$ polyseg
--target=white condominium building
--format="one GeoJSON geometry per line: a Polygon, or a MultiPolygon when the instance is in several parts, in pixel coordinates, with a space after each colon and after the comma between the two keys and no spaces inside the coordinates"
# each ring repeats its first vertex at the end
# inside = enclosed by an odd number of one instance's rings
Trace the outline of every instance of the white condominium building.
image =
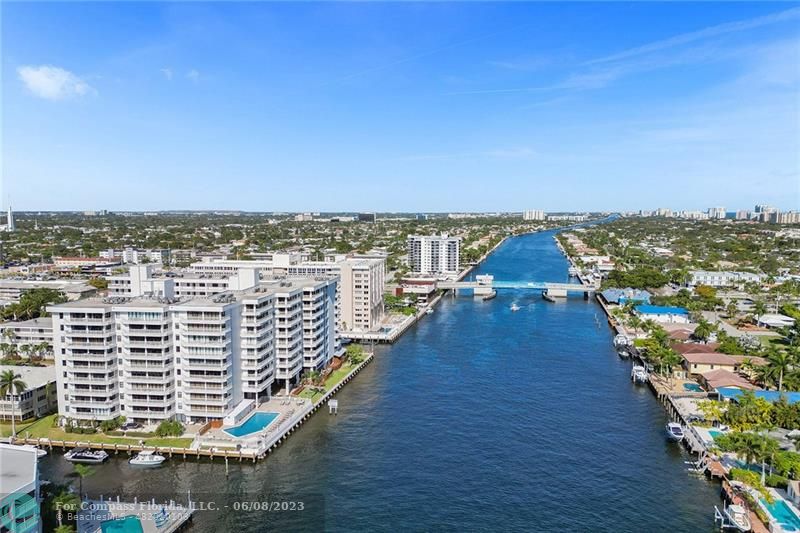
{"type": "Polygon", "coordinates": [[[730,271],[690,271],[691,280],[689,284],[693,286],[700,285],[705,285],[715,287],[735,286],[742,283],[749,282],[760,283],[764,276],[754,273],[730,271]]]}
{"type": "Polygon", "coordinates": [[[108,293],[112,296],[138,297],[142,296],[171,298],[176,297],[184,299],[198,297],[208,297],[226,291],[244,290],[254,287],[258,284],[260,276],[259,270],[255,268],[241,268],[228,273],[196,273],[167,275],[154,273],[151,265],[139,265],[131,267],[127,273],[108,277],[109,284],[108,293]]]}
{"type": "Polygon", "coordinates": [[[53,314],[59,413],[69,419],[102,420],[122,415],[137,422],[153,423],[170,418],[193,422],[222,419],[245,400],[259,401],[269,397],[274,383],[289,390],[298,383],[304,370],[321,370],[331,361],[336,347],[335,314],[336,279],[268,281],[243,291],[228,291],[209,297],[199,297],[183,300],[145,297],[137,298],[114,297],[55,305],[47,308],[53,314]]]}
{"type": "Polygon", "coordinates": [[[408,236],[408,258],[411,271],[415,273],[438,275],[457,275],[460,270],[460,238],[443,234],[430,236],[412,235],[408,236]]]}
{"type": "Polygon", "coordinates": [[[338,323],[343,331],[375,331],[380,328],[384,314],[383,294],[385,279],[385,258],[369,258],[347,257],[338,260],[320,262],[308,261],[289,266],[287,270],[288,277],[301,276],[320,276],[340,279],[338,299],[338,323]]]}
{"type": "Polygon", "coordinates": [[[546,219],[545,211],[541,210],[527,210],[523,212],[523,220],[530,221],[542,221],[546,219]]]}
{"type": "Polygon", "coordinates": [[[713,207],[709,208],[707,212],[710,219],[726,219],[726,211],[724,207],[713,207]]]}
{"type": "Polygon", "coordinates": [[[31,354],[30,349],[34,353],[46,358],[52,358],[52,339],[53,335],[52,320],[50,317],[40,317],[24,321],[0,323],[0,341],[15,345],[20,356],[27,357],[31,354]],[[45,347],[46,344],[46,349],[39,349],[45,347]]]}

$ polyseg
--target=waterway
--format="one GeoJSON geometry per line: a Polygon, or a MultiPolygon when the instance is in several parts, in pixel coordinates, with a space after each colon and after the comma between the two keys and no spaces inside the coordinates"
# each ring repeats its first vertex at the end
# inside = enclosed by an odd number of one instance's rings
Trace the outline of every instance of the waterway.
{"type": "MultiPolygon", "coordinates": [[[[598,303],[577,297],[551,305],[530,291],[501,291],[496,299],[484,302],[467,297],[449,298],[392,346],[379,348],[376,360],[338,394],[340,415],[333,417],[322,410],[262,463],[224,463],[175,458],[159,470],[135,470],[120,456],[101,466],[83,483],[88,492],[120,495],[123,499],[185,497],[187,492],[213,510],[198,511],[190,532],[294,530],[361,531],[713,531],[713,505],[719,504],[718,485],[687,474],[683,449],[664,440],[665,414],[649,390],[629,383],[629,363],[620,360],[612,349],[612,336],[598,303]],[[303,511],[257,512],[237,510],[241,503],[257,501],[303,502],[303,511]],[[515,313],[509,309],[513,302],[522,308],[515,313]]],[[[496,279],[566,281],[568,264],[554,244],[552,231],[507,239],[477,270],[494,274],[496,279]]],[[[72,467],[58,453],[43,460],[43,478],[61,481],[72,467]]]]}

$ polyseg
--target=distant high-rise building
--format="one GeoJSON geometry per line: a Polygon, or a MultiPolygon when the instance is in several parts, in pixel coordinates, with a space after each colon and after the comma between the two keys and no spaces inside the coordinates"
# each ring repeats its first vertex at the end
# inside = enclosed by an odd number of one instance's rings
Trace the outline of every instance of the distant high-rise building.
{"type": "Polygon", "coordinates": [[[7,213],[7,220],[6,231],[11,232],[15,231],[15,226],[13,214],[12,207],[9,205],[7,213]]]}
{"type": "Polygon", "coordinates": [[[523,220],[530,221],[538,221],[545,220],[546,216],[544,210],[527,210],[523,212],[523,220]]]}
{"type": "Polygon", "coordinates": [[[726,212],[724,207],[713,207],[708,209],[708,215],[710,219],[724,219],[726,216],[726,212]]]}
{"type": "Polygon", "coordinates": [[[779,224],[800,224],[800,212],[792,211],[788,212],[775,212],[775,222],[779,224]]]}
{"type": "Polygon", "coordinates": [[[372,223],[376,222],[376,214],[374,213],[361,213],[359,214],[358,215],[358,221],[363,222],[372,222],[372,223]]]}
{"type": "Polygon", "coordinates": [[[460,249],[460,239],[444,234],[440,236],[436,235],[429,236],[415,235],[408,236],[408,259],[411,272],[425,274],[444,274],[449,275],[458,274],[460,267],[459,253],[460,249]]]}
{"type": "Polygon", "coordinates": [[[655,213],[655,216],[664,217],[672,217],[673,213],[671,209],[667,208],[658,208],[655,213]]]}
{"type": "Polygon", "coordinates": [[[751,214],[749,211],[745,210],[738,210],[735,215],[735,219],[738,220],[748,220],[751,218],[751,214]]]}

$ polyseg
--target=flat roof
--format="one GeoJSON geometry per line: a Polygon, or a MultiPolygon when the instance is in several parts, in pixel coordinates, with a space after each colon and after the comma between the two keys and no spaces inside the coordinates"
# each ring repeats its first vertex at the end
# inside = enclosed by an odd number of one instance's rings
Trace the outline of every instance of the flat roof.
{"type": "Polygon", "coordinates": [[[685,308],[673,306],[642,305],[635,306],[636,311],[643,314],[665,314],[688,315],[688,311],[685,308]]]}
{"type": "Polygon", "coordinates": [[[52,328],[52,317],[40,317],[23,321],[13,322],[8,322],[0,324],[0,328],[14,328],[18,327],[25,328],[52,328]]]}
{"type": "MultiPolygon", "coordinates": [[[[785,391],[781,392],[777,391],[757,390],[752,391],[757,398],[762,398],[772,403],[778,401],[781,395],[785,396],[789,404],[797,403],[800,399],[800,392],[792,391],[785,391]]],[[[722,387],[717,389],[717,391],[723,399],[735,400],[744,393],[742,390],[734,387],[722,387]]]]}
{"type": "Polygon", "coordinates": [[[37,388],[43,386],[49,382],[56,382],[56,369],[55,365],[35,366],[11,365],[0,365],[0,372],[10,370],[17,374],[21,375],[21,380],[27,385],[28,390],[37,388]]]}
{"type": "Polygon", "coordinates": [[[0,463],[2,467],[0,474],[0,495],[6,495],[18,492],[29,492],[37,477],[37,464],[38,454],[34,448],[0,443],[0,463]]]}

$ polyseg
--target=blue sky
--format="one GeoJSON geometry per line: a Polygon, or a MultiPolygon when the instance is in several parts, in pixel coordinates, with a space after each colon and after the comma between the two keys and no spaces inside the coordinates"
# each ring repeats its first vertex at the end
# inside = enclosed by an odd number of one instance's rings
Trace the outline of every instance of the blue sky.
{"type": "Polygon", "coordinates": [[[790,3],[318,3],[2,3],[2,198],[21,210],[78,209],[145,210],[168,209],[225,209],[305,211],[367,210],[372,211],[604,210],[667,207],[697,209],[720,205],[732,210],[766,202],[787,209],[800,209],[800,7],[790,3]]]}

